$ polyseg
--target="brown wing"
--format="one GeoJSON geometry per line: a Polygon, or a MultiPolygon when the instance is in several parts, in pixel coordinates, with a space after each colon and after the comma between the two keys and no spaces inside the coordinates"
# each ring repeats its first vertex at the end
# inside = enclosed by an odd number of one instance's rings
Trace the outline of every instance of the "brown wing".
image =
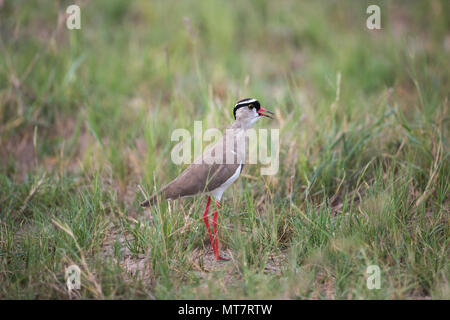
{"type": "MultiPolygon", "coordinates": [[[[208,192],[217,188],[223,184],[235,173],[239,166],[244,166],[239,164],[214,164],[210,165],[206,164],[192,164],[178,177],[162,188],[160,193],[164,199],[175,199],[187,196],[192,196],[202,192],[208,192]]],[[[157,195],[155,194],[147,200],[141,203],[141,206],[146,207],[157,202],[157,195]]]]}
{"type": "MultiPolygon", "coordinates": [[[[212,148],[206,151],[202,156],[203,161],[199,163],[199,161],[193,163],[176,178],[161,189],[161,195],[167,199],[175,199],[186,196],[192,196],[199,193],[212,191],[226,182],[236,171],[242,165],[237,162],[237,157],[233,155],[230,156],[234,158],[236,163],[228,164],[226,162],[227,157],[226,150],[226,139],[225,137],[212,148]],[[221,163],[213,163],[213,161],[207,161],[208,158],[215,157],[217,150],[222,150],[222,159],[221,163]]],[[[157,199],[157,195],[153,195],[148,201],[145,201],[140,205],[145,207],[155,203],[157,199]]]]}
{"type": "Polygon", "coordinates": [[[194,195],[203,192],[207,192],[216,189],[228,180],[236,171],[240,165],[238,164],[192,164],[177,178],[161,189],[161,193],[168,199],[175,199],[181,197],[194,195]]]}

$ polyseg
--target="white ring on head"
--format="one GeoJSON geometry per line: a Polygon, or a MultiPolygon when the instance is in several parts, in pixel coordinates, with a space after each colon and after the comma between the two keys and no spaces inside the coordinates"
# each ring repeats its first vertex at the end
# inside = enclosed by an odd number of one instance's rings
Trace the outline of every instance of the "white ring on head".
{"type": "Polygon", "coordinates": [[[257,100],[252,98],[248,98],[248,99],[238,102],[235,106],[236,107],[240,105],[245,105],[256,102],[257,100]]]}

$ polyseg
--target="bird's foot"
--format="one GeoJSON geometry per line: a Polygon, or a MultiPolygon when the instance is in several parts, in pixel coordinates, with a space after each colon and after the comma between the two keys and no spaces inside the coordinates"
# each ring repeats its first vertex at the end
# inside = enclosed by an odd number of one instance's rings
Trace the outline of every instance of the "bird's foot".
{"type": "Polygon", "coordinates": [[[225,258],[221,256],[217,256],[216,259],[218,261],[230,261],[230,259],[229,258],[225,258]]]}

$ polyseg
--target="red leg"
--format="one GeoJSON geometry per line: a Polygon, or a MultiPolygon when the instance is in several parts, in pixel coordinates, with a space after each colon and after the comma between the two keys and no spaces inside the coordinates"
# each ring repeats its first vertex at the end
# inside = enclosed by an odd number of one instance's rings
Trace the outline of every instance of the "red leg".
{"type": "Polygon", "coordinates": [[[217,223],[218,213],[218,209],[220,206],[220,205],[219,201],[216,201],[216,207],[213,218],[213,223],[214,239],[214,243],[213,247],[216,258],[217,261],[222,260],[226,261],[229,260],[229,259],[221,257],[219,254],[218,241],[218,232],[217,228],[218,222],[217,223]]]}
{"type": "Polygon", "coordinates": [[[210,241],[213,248],[214,251],[214,244],[210,228],[209,223],[208,216],[209,208],[211,200],[211,199],[209,196],[208,198],[205,210],[203,215],[203,219],[207,230],[209,235],[210,241]]]}

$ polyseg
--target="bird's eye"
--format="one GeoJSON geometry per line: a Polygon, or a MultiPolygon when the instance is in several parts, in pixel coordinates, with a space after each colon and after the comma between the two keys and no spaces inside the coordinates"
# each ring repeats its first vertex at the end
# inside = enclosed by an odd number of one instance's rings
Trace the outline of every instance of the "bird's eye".
{"type": "Polygon", "coordinates": [[[251,103],[248,107],[249,109],[253,109],[254,107],[253,103],[252,105],[251,103]]]}

